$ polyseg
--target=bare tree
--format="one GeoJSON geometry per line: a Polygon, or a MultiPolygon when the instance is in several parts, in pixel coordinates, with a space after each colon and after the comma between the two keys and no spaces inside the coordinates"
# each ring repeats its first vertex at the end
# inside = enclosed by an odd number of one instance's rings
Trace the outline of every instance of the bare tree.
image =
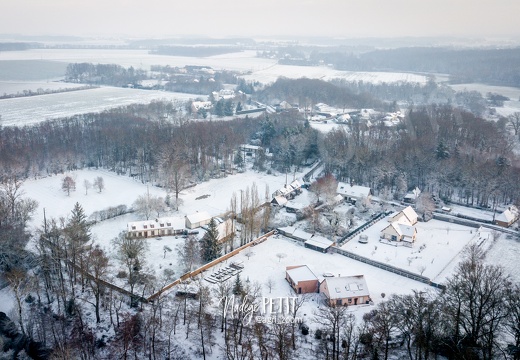
{"type": "Polygon", "coordinates": [[[89,194],[88,193],[88,191],[92,186],[92,185],[88,179],[85,179],[83,183],[83,185],[85,189],[85,195],[89,194]]]}
{"type": "Polygon", "coordinates": [[[276,257],[278,257],[279,261],[280,262],[282,258],[284,258],[288,255],[284,253],[278,253],[277,252],[276,257]]]}
{"type": "Polygon", "coordinates": [[[104,189],[105,188],[104,181],[103,177],[99,176],[94,179],[93,186],[94,188],[98,189],[98,192],[101,193],[104,189]]]}
{"type": "Polygon", "coordinates": [[[133,206],[136,212],[140,215],[146,218],[147,220],[155,214],[159,217],[161,213],[165,211],[165,203],[163,198],[158,196],[151,195],[148,191],[146,194],[140,196],[134,201],[133,206]]]}
{"type": "Polygon", "coordinates": [[[76,183],[73,177],[69,175],[66,175],[62,180],[62,190],[66,192],[68,197],[69,195],[70,197],[70,192],[76,190],[76,183]]]}
{"type": "Polygon", "coordinates": [[[520,137],[520,112],[516,112],[514,113],[509,115],[508,118],[509,123],[513,129],[515,134],[515,135],[520,137]]]}
{"type": "Polygon", "coordinates": [[[266,281],[265,285],[269,290],[270,295],[272,291],[272,290],[275,286],[275,282],[273,278],[271,277],[269,277],[266,281]]]}

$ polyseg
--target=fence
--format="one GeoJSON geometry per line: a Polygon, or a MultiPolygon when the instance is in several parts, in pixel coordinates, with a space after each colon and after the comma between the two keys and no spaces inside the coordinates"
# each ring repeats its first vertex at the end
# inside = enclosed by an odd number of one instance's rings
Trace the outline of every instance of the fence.
{"type": "Polygon", "coordinates": [[[145,300],[152,301],[158,297],[166,291],[179,284],[183,281],[185,281],[198,275],[204,271],[228,259],[237,254],[241,251],[247,248],[258,244],[264,241],[269,237],[274,234],[275,231],[273,230],[250,242],[208,263],[197,269],[183,275],[178,279],[171,283],[165,286],[160,290],[156,293],[150,296],[145,300]]]}
{"type": "Polygon", "coordinates": [[[332,247],[329,251],[334,252],[339,254],[370,265],[379,268],[396,274],[410,279],[418,281],[443,290],[444,286],[433,282],[428,278],[424,276],[413,273],[406,270],[402,269],[370,259],[350,252],[336,247],[332,247]]]}
{"type": "Polygon", "coordinates": [[[356,235],[371,226],[382,218],[390,214],[392,212],[388,211],[386,212],[380,213],[364,224],[360,226],[343,237],[338,241],[338,246],[342,246],[342,245],[350,240],[356,235]]]}
{"type": "Polygon", "coordinates": [[[433,218],[437,220],[467,226],[475,228],[483,227],[498,231],[517,236],[520,236],[519,232],[514,230],[505,228],[500,226],[487,223],[482,223],[481,220],[475,221],[476,220],[465,219],[450,215],[446,215],[437,213],[433,213],[433,218]]]}

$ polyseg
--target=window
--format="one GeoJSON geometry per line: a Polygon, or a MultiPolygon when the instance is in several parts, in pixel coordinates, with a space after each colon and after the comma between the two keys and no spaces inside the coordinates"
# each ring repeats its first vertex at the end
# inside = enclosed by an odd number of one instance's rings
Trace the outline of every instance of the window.
{"type": "Polygon", "coordinates": [[[164,223],[162,223],[161,222],[160,227],[164,227],[164,223]]]}
{"type": "Polygon", "coordinates": [[[132,230],[136,230],[136,226],[134,224],[132,227],[132,230]]]}
{"type": "Polygon", "coordinates": [[[391,237],[392,242],[393,241],[397,241],[397,236],[393,235],[391,237]]]}
{"type": "Polygon", "coordinates": [[[336,305],[342,305],[342,300],[341,299],[337,299],[336,301],[336,305]]]}
{"type": "Polygon", "coordinates": [[[171,223],[167,223],[167,226],[170,227],[171,225],[171,223]]]}
{"type": "Polygon", "coordinates": [[[151,223],[150,228],[154,228],[154,225],[152,224],[151,223]]]}
{"type": "Polygon", "coordinates": [[[138,236],[141,237],[142,236],[142,232],[138,232],[138,236]]]}
{"type": "Polygon", "coordinates": [[[352,303],[352,299],[350,297],[348,300],[348,303],[352,303]]]}
{"type": "Polygon", "coordinates": [[[147,225],[143,225],[143,228],[146,229],[147,229],[147,225]]]}

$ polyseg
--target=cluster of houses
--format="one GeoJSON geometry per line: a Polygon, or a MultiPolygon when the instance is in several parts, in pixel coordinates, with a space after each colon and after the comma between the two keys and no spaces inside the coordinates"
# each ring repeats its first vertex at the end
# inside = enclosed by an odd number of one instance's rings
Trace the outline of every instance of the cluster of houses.
{"type": "Polygon", "coordinates": [[[291,184],[286,184],[281,188],[275,191],[272,195],[272,199],[271,204],[279,206],[287,206],[288,202],[296,196],[302,193],[302,185],[298,180],[294,180],[291,184]]]}
{"type": "Polygon", "coordinates": [[[319,293],[323,295],[330,306],[349,306],[365,304],[369,304],[371,300],[367,284],[363,275],[349,276],[341,276],[335,277],[331,274],[323,274],[323,278],[321,281],[312,271],[307,265],[299,265],[295,266],[290,266],[286,267],[286,279],[294,291],[298,294],[319,293]]]}

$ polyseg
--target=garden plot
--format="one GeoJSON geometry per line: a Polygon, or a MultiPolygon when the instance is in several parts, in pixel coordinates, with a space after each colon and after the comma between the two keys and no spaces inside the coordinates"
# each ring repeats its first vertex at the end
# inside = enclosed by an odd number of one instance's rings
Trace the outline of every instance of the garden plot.
{"type": "Polygon", "coordinates": [[[343,249],[359,255],[427,277],[436,282],[442,282],[452,274],[463,250],[469,243],[480,243],[484,239],[491,241],[492,233],[488,230],[477,231],[478,229],[437,220],[431,220],[427,222],[418,222],[415,226],[417,230],[417,238],[412,248],[404,246],[396,246],[380,242],[380,232],[390,224],[385,217],[372,226],[355,237],[341,247],[343,249]],[[358,242],[360,234],[368,236],[368,244],[363,244],[358,242]]]}

